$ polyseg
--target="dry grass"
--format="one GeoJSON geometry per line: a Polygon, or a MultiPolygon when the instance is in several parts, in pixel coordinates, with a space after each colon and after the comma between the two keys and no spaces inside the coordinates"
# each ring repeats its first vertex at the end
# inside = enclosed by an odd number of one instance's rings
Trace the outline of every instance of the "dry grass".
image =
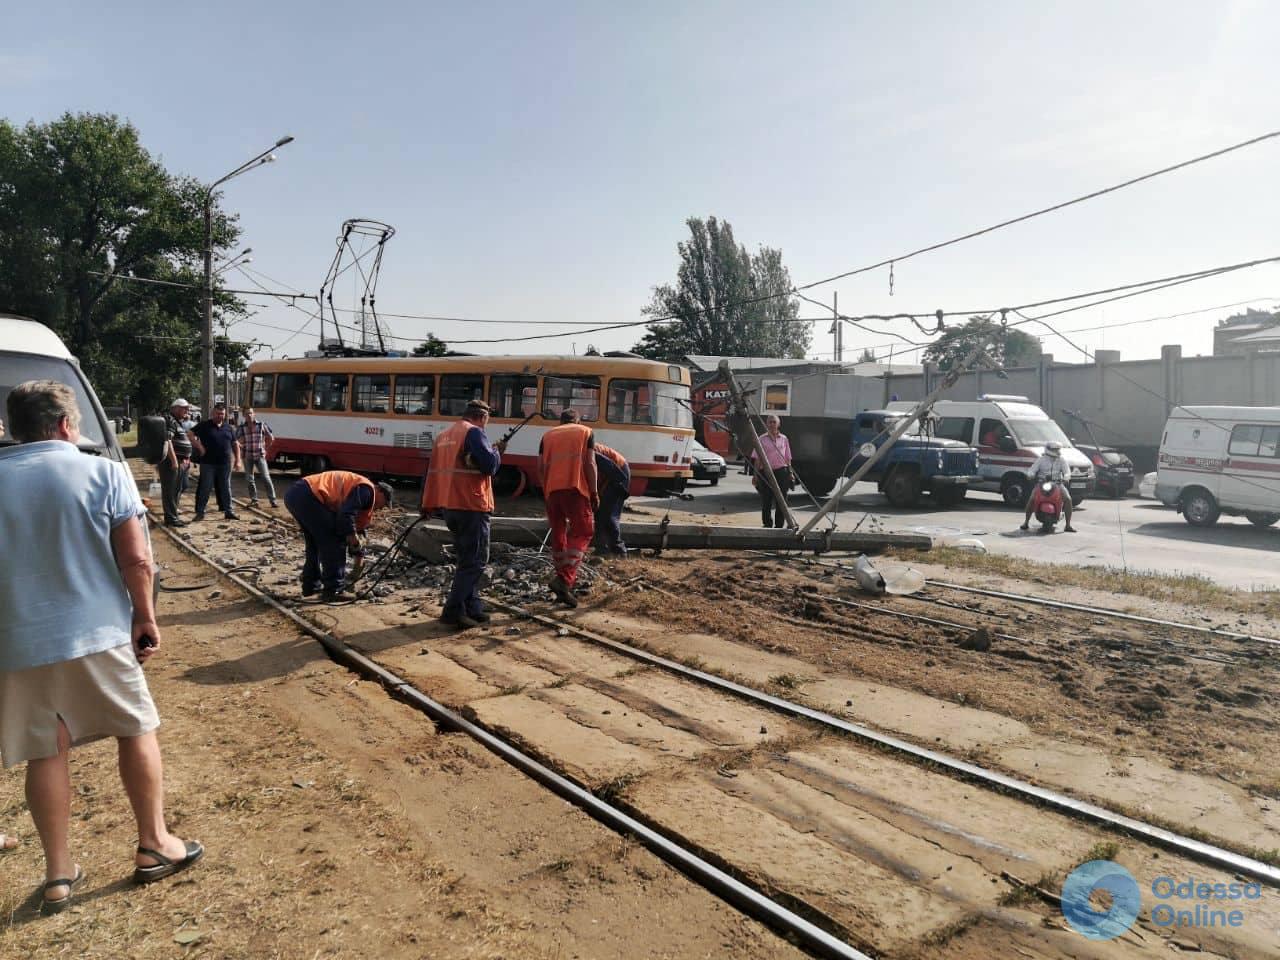
{"type": "MultiPolygon", "coordinates": [[[[1163,574],[1128,571],[1110,567],[1082,567],[1046,563],[998,554],[976,554],[950,547],[938,547],[928,553],[927,561],[982,574],[990,574],[1020,580],[1038,580],[1062,587],[1075,587],[1130,595],[1148,599],[1231,611],[1280,617],[1280,591],[1245,591],[1222,586],[1198,574],[1163,574]]],[[[894,553],[896,559],[921,561],[919,554],[899,552],[894,553]]]]}

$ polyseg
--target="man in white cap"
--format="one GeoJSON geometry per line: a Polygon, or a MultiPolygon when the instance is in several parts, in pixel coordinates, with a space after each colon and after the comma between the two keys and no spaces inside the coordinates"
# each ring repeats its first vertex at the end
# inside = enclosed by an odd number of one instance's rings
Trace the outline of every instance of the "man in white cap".
{"type": "Polygon", "coordinates": [[[171,404],[170,411],[165,418],[165,447],[163,456],[157,467],[161,484],[165,526],[179,527],[187,524],[179,516],[179,497],[185,485],[186,475],[190,468],[192,447],[184,422],[189,414],[189,403],[180,397],[171,404]]]}

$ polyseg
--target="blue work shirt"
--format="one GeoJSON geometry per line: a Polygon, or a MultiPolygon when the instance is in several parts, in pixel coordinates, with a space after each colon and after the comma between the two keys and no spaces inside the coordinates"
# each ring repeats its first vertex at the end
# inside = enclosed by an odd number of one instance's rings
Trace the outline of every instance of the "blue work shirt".
{"type": "Polygon", "coordinates": [[[135,482],[125,464],[81,452],[71,443],[54,439],[0,448],[0,641],[0,672],[11,672],[80,658],[131,642],[132,604],[113,555],[110,536],[115,527],[145,512],[135,482]]]}
{"type": "Polygon", "coordinates": [[[491,444],[482,428],[478,426],[471,426],[465,438],[464,448],[476,469],[489,476],[494,476],[498,471],[501,461],[500,452],[491,444]]]}
{"type": "Polygon", "coordinates": [[[205,449],[205,453],[199,457],[198,463],[210,465],[220,465],[232,463],[234,459],[235,434],[233,428],[225,421],[219,426],[211,420],[203,420],[191,431],[205,449]]]}
{"type": "Polygon", "coordinates": [[[346,537],[356,532],[355,521],[356,514],[371,507],[375,500],[374,488],[364,484],[359,484],[344,500],[338,513],[336,528],[336,532],[339,537],[346,537]]]}

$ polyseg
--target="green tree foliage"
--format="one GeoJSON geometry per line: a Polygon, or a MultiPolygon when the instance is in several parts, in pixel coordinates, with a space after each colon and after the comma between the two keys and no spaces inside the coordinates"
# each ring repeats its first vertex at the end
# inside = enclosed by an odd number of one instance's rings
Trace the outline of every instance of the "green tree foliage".
{"type": "Polygon", "coordinates": [[[418,357],[442,357],[450,354],[446,343],[434,335],[429,333],[424,341],[413,348],[412,355],[418,357]]]}
{"type": "Polygon", "coordinates": [[[673,321],[654,325],[632,350],[652,359],[675,360],[687,354],[791,358],[803,358],[811,343],[811,324],[797,322],[798,300],[789,294],[793,286],[779,250],[763,247],[753,255],[734,240],[731,224],[713,217],[687,219],[691,237],[677,246],[681,260],[675,285],[657,286],[644,313],[652,318],[675,317],[673,321]]]}
{"type": "Polygon", "coordinates": [[[942,371],[949,371],[951,367],[967,358],[981,339],[991,337],[986,351],[990,358],[1005,367],[1027,366],[1036,363],[1041,353],[1040,343],[1036,338],[1019,329],[1001,329],[1000,322],[984,317],[971,317],[964,325],[949,328],[927,348],[924,354],[925,362],[934,364],[942,371]]]}
{"type": "MultiPolygon", "coordinates": [[[[34,318],[54,329],[77,355],[106,403],[120,402],[128,394],[142,410],[162,409],[178,392],[188,393],[197,381],[202,271],[204,187],[192,178],[172,175],[142,147],[137,129],[109,114],[68,114],[48,123],[18,127],[0,118],[0,309],[34,318]],[[147,278],[195,286],[171,287],[126,281],[122,278],[147,278]]],[[[213,231],[215,250],[226,250],[239,236],[235,220],[215,208],[213,231]]],[[[219,291],[214,302],[225,320],[244,311],[241,302],[219,291]]]]}
{"type": "Polygon", "coordinates": [[[864,348],[861,353],[858,359],[858,363],[873,363],[878,361],[874,351],[870,348],[864,348]]]}
{"type": "Polygon", "coordinates": [[[1244,313],[1234,314],[1217,322],[1216,327],[1223,328],[1256,323],[1269,326],[1280,322],[1280,311],[1272,312],[1248,307],[1244,313]]]}

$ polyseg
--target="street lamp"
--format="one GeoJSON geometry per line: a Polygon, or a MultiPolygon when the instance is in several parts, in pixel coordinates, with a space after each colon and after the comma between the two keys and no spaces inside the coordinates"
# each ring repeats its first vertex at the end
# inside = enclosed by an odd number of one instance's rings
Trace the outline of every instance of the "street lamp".
{"type": "Polygon", "coordinates": [[[203,299],[201,381],[203,406],[206,411],[211,409],[215,381],[214,362],[212,302],[214,272],[213,267],[212,205],[215,191],[219,186],[251,169],[275,161],[276,157],[272,151],[293,142],[293,136],[286,136],[281,138],[270,148],[242,164],[226,175],[213,182],[206,190],[204,200],[204,221],[205,235],[204,258],[204,294],[203,299]]]}

